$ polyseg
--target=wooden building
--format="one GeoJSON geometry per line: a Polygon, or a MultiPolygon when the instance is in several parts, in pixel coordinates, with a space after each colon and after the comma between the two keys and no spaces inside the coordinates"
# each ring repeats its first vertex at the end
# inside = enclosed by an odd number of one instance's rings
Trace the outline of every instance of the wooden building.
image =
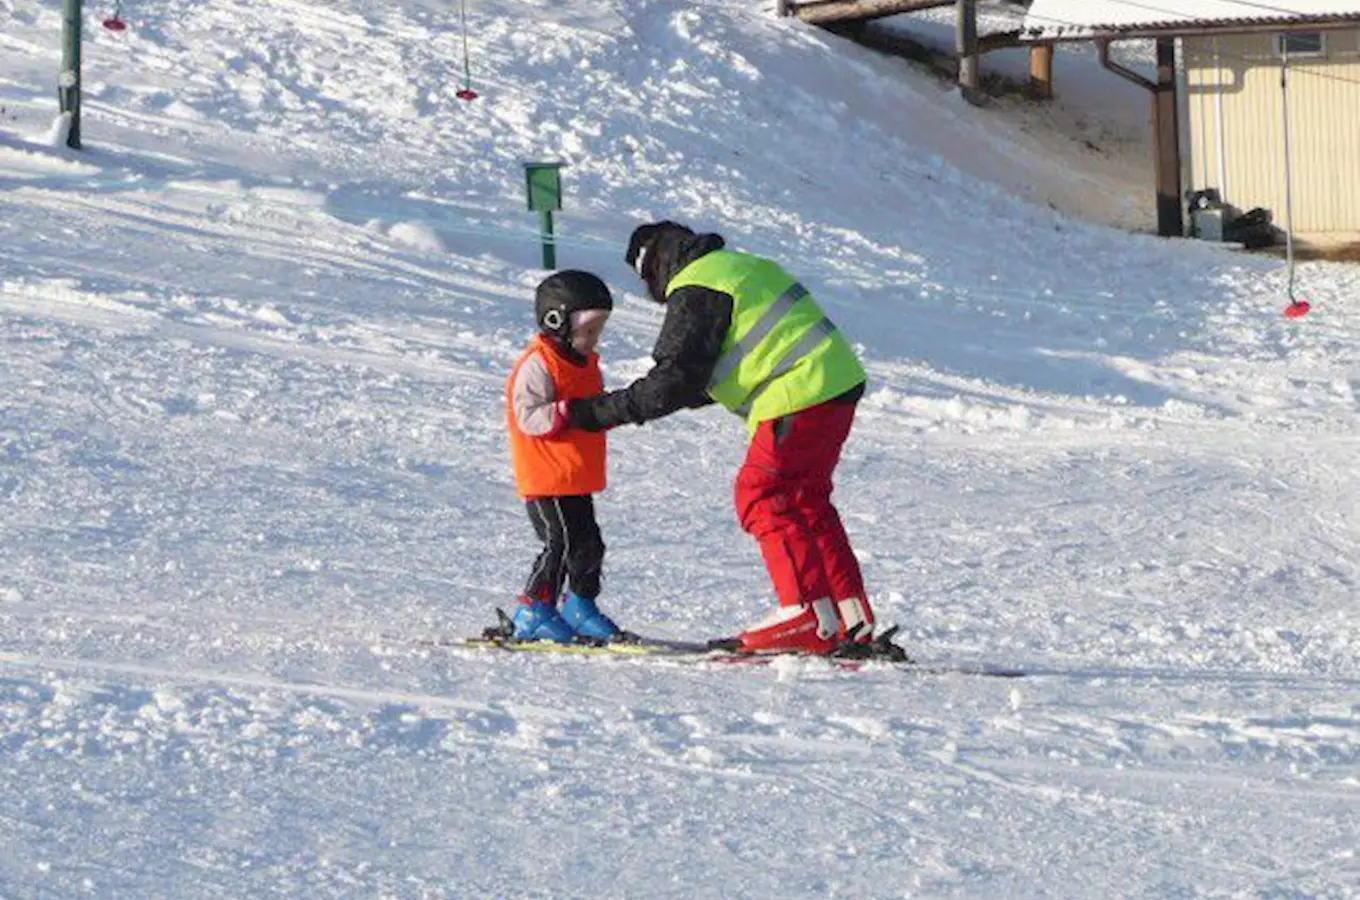
{"type": "Polygon", "coordinates": [[[1271,0],[1267,3],[1232,0],[1166,0],[1135,4],[1119,0],[1032,0],[1020,40],[1040,47],[1066,41],[1094,41],[1107,68],[1150,89],[1157,146],[1159,233],[1183,234],[1186,194],[1211,189],[1238,211],[1261,207],[1270,210],[1277,226],[1291,225],[1296,239],[1319,246],[1360,241],[1360,0],[1271,0]],[[1131,39],[1154,39],[1158,50],[1157,77],[1142,76],[1109,61],[1110,42],[1131,39]]]}

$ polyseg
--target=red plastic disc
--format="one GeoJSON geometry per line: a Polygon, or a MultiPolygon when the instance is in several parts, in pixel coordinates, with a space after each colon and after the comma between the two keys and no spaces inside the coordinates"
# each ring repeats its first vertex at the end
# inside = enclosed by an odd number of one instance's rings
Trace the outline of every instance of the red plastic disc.
{"type": "Polygon", "coordinates": [[[1306,301],[1293,301],[1289,306],[1287,306],[1284,312],[1285,317],[1290,318],[1300,318],[1307,314],[1310,310],[1312,306],[1306,301]]]}
{"type": "Polygon", "coordinates": [[[471,101],[478,98],[478,94],[470,88],[464,88],[457,91],[456,96],[459,99],[466,101],[471,101]]]}
{"type": "Polygon", "coordinates": [[[106,29],[117,32],[124,31],[127,26],[125,21],[115,16],[104,20],[102,24],[106,29]]]}

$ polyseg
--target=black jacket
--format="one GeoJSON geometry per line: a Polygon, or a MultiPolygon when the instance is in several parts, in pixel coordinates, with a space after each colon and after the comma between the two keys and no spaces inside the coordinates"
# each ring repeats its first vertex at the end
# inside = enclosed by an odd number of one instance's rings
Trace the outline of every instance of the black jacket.
{"type": "Polygon", "coordinates": [[[595,432],[626,423],[638,424],[665,416],[683,408],[698,408],[714,402],[705,391],[730,325],[734,301],[730,294],[699,286],[684,286],[666,297],[665,288],[679,271],[699,257],[724,246],[723,238],[714,234],[692,234],[680,229],[662,235],[649,250],[643,275],[653,298],[666,303],[666,315],[652,353],[655,365],[648,373],[625,388],[593,397],[572,401],[569,407],[569,425],[595,432]]]}

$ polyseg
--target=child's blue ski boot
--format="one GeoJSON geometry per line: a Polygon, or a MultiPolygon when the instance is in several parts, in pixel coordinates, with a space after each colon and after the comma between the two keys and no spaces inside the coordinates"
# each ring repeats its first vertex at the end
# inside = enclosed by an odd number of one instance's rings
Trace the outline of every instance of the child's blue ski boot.
{"type": "Polygon", "coordinates": [[[527,641],[544,640],[558,642],[571,642],[575,636],[575,631],[563,619],[554,606],[545,602],[522,596],[513,617],[514,631],[513,636],[516,640],[527,641]]]}
{"type": "Polygon", "coordinates": [[[561,619],[578,636],[595,640],[608,641],[616,639],[621,633],[619,627],[607,616],[599,610],[594,599],[586,599],[569,590],[565,596],[561,610],[561,619]]]}

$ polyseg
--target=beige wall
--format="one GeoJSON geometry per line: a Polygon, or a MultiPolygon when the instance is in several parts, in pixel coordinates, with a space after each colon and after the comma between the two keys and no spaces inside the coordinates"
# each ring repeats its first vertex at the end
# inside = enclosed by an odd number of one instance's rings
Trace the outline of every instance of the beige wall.
{"type": "MultiPolygon", "coordinates": [[[[1278,226],[1286,225],[1284,142],[1280,61],[1270,34],[1183,39],[1184,84],[1182,106],[1189,124],[1183,145],[1189,189],[1219,188],[1227,202],[1242,210],[1259,206],[1270,209],[1278,226]]],[[[1294,228],[1296,236],[1319,243],[1360,238],[1360,30],[1327,32],[1325,58],[1290,58],[1288,81],[1294,228]]]]}

